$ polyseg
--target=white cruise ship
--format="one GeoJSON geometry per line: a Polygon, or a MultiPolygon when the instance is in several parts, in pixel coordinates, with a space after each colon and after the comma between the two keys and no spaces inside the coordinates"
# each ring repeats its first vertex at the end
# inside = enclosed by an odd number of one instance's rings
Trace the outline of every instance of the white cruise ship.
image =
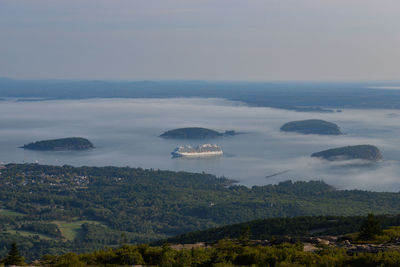
{"type": "Polygon", "coordinates": [[[199,145],[195,148],[191,147],[190,145],[186,146],[181,146],[175,149],[171,154],[175,157],[193,157],[214,156],[221,156],[223,153],[222,149],[218,145],[212,144],[202,144],[204,145],[199,145]]]}

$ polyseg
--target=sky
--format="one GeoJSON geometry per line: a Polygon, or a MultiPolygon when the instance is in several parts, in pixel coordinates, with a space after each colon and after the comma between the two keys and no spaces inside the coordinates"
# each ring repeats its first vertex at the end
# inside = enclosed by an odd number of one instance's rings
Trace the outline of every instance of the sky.
{"type": "Polygon", "coordinates": [[[63,79],[138,80],[250,80],[264,81],[273,80],[327,80],[332,81],[355,80],[359,81],[374,80],[400,80],[400,1],[396,0],[201,0],[12,0],[0,0],[0,77],[23,79],[57,78],[63,79]]]}

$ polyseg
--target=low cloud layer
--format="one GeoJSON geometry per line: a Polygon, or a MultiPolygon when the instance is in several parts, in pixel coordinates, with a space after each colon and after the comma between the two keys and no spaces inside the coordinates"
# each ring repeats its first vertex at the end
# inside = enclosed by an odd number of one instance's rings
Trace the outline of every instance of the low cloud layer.
{"type": "Polygon", "coordinates": [[[341,189],[355,188],[384,191],[400,191],[400,169],[399,165],[400,149],[396,144],[400,144],[400,112],[396,110],[345,110],[341,112],[327,113],[298,112],[271,108],[251,107],[219,99],[194,99],[177,98],[175,99],[112,99],[24,102],[0,101],[0,162],[35,162],[51,164],[93,165],[110,165],[206,172],[234,179],[245,185],[261,185],[289,179],[296,180],[323,180],[341,189]],[[167,140],[157,137],[164,131],[175,128],[194,126],[210,128],[220,131],[232,129],[246,134],[209,141],[221,145],[225,153],[223,157],[210,159],[172,159],[170,153],[176,146],[190,143],[194,145],[200,143],[175,140],[167,140]],[[357,161],[329,162],[309,157],[311,153],[334,147],[360,144],[370,144],[378,146],[382,152],[385,161],[372,164],[357,161]],[[38,140],[68,136],[80,136],[88,138],[95,143],[96,149],[84,152],[38,152],[19,149],[21,145],[38,140]],[[340,136],[323,136],[283,133],[278,130],[285,122],[302,119],[322,119],[337,123],[346,135],[340,136]]]}

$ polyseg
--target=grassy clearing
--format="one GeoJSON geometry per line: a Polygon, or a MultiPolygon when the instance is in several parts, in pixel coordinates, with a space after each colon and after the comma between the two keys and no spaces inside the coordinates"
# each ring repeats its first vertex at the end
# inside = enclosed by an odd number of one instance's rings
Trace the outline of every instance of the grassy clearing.
{"type": "Polygon", "coordinates": [[[11,234],[18,234],[25,237],[30,237],[39,236],[40,239],[47,240],[54,240],[55,238],[50,237],[50,236],[39,233],[29,231],[21,230],[7,230],[6,232],[10,233],[11,234]]]}
{"type": "Polygon", "coordinates": [[[99,225],[103,225],[101,223],[97,221],[85,220],[81,220],[77,221],[70,221],[72,222],[64,221],[53,221],[58,227],[60,230],[64,238],[68,240],[73,240],[78,237],[81,233],[81,225],[85,223],[91,223],[99,225]]]}
{"type": "Polygon", "coordinates": [[[14,216],[12,217],[19,216],[25,216],[25,214],[18,212],[6,209],[0,209],[0,215],[9,216],[14,216]]]}

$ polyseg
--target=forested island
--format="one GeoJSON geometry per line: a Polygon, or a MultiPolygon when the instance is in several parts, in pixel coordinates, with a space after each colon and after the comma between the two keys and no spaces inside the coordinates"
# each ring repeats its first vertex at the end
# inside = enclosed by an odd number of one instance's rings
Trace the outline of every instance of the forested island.
{"type": "Polygon", "coordinates": [[[237,134],[236,132],[232,130],[228,130],[222,133],[214,130],[200,127],[188,127],[186,128],[182,128],[170,130],[165,132],[160,135],[160,137],[166,138],[177,139],[208,139],[220,137],[225,136],[232,136],[237,134]]]}
{"type": "Polygon", "coordinates": [[[312,119],[308,120],[294,121],[286,123],[280,128],[281,131],[288,132],[294,132],[303,134],[307,134],[330,135],[341,135],[342,133],[338,125],[334,123],[322,120],[315,119],[312,119]]]}
{"type": "Polygon", "coordinates": [[[89,167],[53,166],[33,164],[6,164],[0,171],[0,257],[4,257],[13,241],[18,242],[22,254],[28,259],[37,259],[46,254],[54,254],[72,251],[84,253],[110,246],[116,246],[122,242],[132,244],[154,241],[193,231],[253,220],[275,217],[288,217],[310,215],[365,215],[369,212],[380,214],[400,214],[400,193],[373,192],[357,190],[338,190],[322,182],[315,181],[305,182],[282,182],[276,185],[256,186],[251,188],[235,184],[232,180],[205,174],[122,167],[89,167]]]}
{"type": "Polygon", "coordinates": [[[311,154],[311,157],[316,157],[332,161],[335,160],[340,160],[359,159],[371,161],[377,161],[382,159],[382,155],[380,151],[377,147],[370,145],[357,145],[353,146],[348,146],[330,149],[311,154]]]}
{"type": "Polygon", "coordinates": [[[39,141],[30,143],[23,146],[22,147],[22,148],[32,150],[50,151],[59,150],[85,150],[89,149],[94,148],[93,144],[87,139],[79,137],[69,137],[71,138],[66,138],[46,140],[39,141]]]}

